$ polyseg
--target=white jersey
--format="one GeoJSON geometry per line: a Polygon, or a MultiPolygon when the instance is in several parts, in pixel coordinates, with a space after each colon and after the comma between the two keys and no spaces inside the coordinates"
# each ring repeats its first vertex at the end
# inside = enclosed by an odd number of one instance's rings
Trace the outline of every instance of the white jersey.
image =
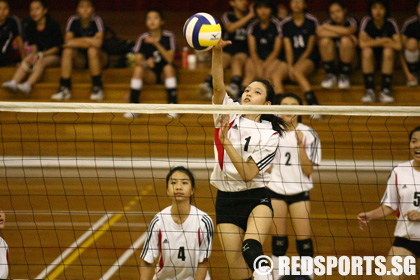
{"type": "MultiPolygon", "coordinates": [[[[266,171],[271,167],[279,142],[279,133],[273,130],[271,122],[266,121],[256,122],[238,115],[229,115],[229,119],[230,127],[228,133],[228,137],[236,150],[242,157],[245,162],[253,159],[260,171],[256,177],[248,183],[244,182],[222,145],[219,139],[219,134],[220,126],[219,119],[220,115],[214,115],[215,127],[215,146],[214,148],[216,163],[211,176],[211,184],[222,191],[229,192],[235,192],[258,188],[262,188],[268,185],[270,178],[270,174],[266,171]]],[[[226,94],[222,105],[239,105],[239,103],[235,102],[226,94]]]]}
{"type": "Polygon", "coordinates": [[[408,220],[404,215],[408,212],[412,210],[420,212],[420,173],[413,168],[412,161],[408,161],[400,164],[392,170],[388,181],[387,188],[381,202],[382,204],[391,208],[395,211],[397,211],[397,222],[394,234],[396,236],[406,238],[413,241],[420,241],[420,222],[413,222],[408,220]]]}
{"type": "MultiPolygon", "coordinates": [[[[153,263],[159,256],[159,259],[153,279],[165,280],[194,280],[198,265],[206,259],[210,258],[212,246],[213,232],[213,223],[210,217],[206,213],[191,205],[190,213],[186,221],[182,224],[176,224],[171,215],[171,205],[155,215],[148,227],[147,238],[142,252],[140,258],[149,263],[153,263]]],[[[210,279],[208,272],[206,280],[210,279]]]]}
{"type": "MultiPolygon", "coordinates": [[[[303,173],[299,157],[299,149],[295,131],[289,131],[284,134],[280,140],[279,148],[274,159],[271,174],[271,180],[268,186],[269,189],[279,194],[286,195],[293,195],[311,190],[313,187],[312,176],[307,176],[303,173]]],[[[319,165],[321,161],[321,144],[318,136],[314,129],[303,124],[299,123],[296,129],[302,132],[303,136],[302,142],[305,147],[306,153],[310,161],[316,165],[319,165]]]]}
{"type": "Polygon", "coordinates": [[[9,270],[8,269],[8,257],[9,249],[8,245],[4,239],[0,237],[0,279],[7,279],[9,270]]]}

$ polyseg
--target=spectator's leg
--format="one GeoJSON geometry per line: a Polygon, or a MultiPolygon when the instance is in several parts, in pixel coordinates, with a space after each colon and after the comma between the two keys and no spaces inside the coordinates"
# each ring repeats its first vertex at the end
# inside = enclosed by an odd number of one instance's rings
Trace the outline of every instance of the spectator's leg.
{"type": "Polygon", "coordinates": [[[364,75],[364,79],[365,89],[374,91],[375,89],[374,71],[375,67],[375,62],[374,53],[372,48],[363,48],[362,51],[362,59],[361,57],[362,65],[362,71],[364,75]]]}
{"type": "Polygon", "coordinates": [[[355,44],[351,38],[347,36],[343,36],[340,41],[340,46],[339,50],[340,54],[340,74],[348,76],[351,72],[351,67],[353,59],[355,55],[355,44]]]}
{"type": "Polygon", "coordinates": [[[168,103],[171,104],[177,104],[177,86],[176,71],[173,65],[169,64],[168,64],[164,66],[162,75],[164,80],[165,86],[168,96],[168,103]]]}
{"type": "Polygon", "coordinates": [[[244,88],[248,86],[255,78],[256,73],[255,72],[255,65],[251,58],[249,58],[246,60],[245,67],[244,78],[242,82],[242,87],[244,88]]]}
{"type": "Polygon", "coordinates": [[[317,105],[319,104],[315,94],[307,77],[314,71],[315,67],[315,65],[313,61],[309,59],[305,59],[305,60],[298,62],[294,67],[294,73],[296,80],[304,94],[306,100],[309,106],[310,105],[317,105]]]}
{"type": "Polygon", "coordinates": [[[409,38],[411,39],[408,39],[405,45],[405,49],[404,53],[410,73],[417,77],[418,73],[418,69],[420,56],[420,52],[419,50],[420,46],[417,40],[413,38],[409,38]]]}
{"type": "Polygon", "coordinates": [[[334,42],[331,38],[321,38],[319,41],[319,48],[321,57],[323,61],[324,68],[327,75],[335,75],[337,74],[336,63],[336,50],[334,42]]]}
{"type": "Polygon", "coordinates": [[[60,60],[59,56],[55,55],[51,55],[45,57],[40,60],[38,60],[34,67],[32,74],[28,77],[27,83],[31,86],[32,86],[41,79],[42,76],[46,68],[55,66],[59,66],[60,60]]]}
{"type": "Polygon", "coordinates": [[[90,47],[88,50],[89,69],[92,77],[92,81],[94,89],[96,87],[102,89],[103,86],[102,81],[102,76],[101,74],[102,68],[100,56],[100,49],[94,47],[90,47]]]}

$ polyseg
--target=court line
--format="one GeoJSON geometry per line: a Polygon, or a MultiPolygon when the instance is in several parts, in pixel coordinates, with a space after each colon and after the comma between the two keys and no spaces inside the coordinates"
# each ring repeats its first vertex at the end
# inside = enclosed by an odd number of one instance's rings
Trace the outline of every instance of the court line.
{"type": "MultiPolygon", "coordinates": [[[[93,223],[87,222],[18,222],[20,223],[12,222],[13,223],[7,222],[7,226],[8,228],[19,227],[19,228],[26,227],[91,227],[93,223]]],[[[117,227],[122,227],[139,228],[143,228],[147,226],[147,224],[145,223],[116,223],[112,226],[117,227]]]]}
{"type": "Polygon", "coordinates": [[[116,214],[112,218],[108,220],[108,223],[104,224],[101,228],[93,233],[93,235],[88,238],[82,245],[78,246],[76,251],[72,252],[70,256],[69,256],[65,259],[63,261],[52,273],[47,275],[46,279],[57,279],[60,274],[65,270],[67,266],[73,263],[86,249],[90,247],[91,244],[102,236],[110,227],[112,225],[118,221],[124,215],[120,214],[116,214]]]}
{"type": "Polygon", "coordinates": [[[50,271],[51,271],[59,265],[61,261],[68,257],[77,247],[78,249],[78,244],[82,243],[83,242],[95,231],[102,225],[111,217],[115,214],[112,213],[110,214],[106,214],[101,218],[88,230],[75,241],[61,254],[38,275],[35,279],[45,279],[49,272],[50,271]]]}
{"type": "Polygon", "coordinates": [[[123,255],[110,267],[100,280],[107,280],[111,278],[115,273],[135,252],[144,242],[148,233],[145,232],[134,242],[130,248],[125,251],[123,255]]]}

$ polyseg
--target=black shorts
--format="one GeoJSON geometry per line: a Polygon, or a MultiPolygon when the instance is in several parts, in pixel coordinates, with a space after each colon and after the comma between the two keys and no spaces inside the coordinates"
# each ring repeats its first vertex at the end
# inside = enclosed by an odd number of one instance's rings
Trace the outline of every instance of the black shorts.
{"type": "Polygon", "coordinates": [[[246,232],[248,219],[251,213],[254,208],[260,205],[265,205],[269,207],[273,211],[270,199],[266,188],[259,188],[245,191],[237,192],[224,192],[219,190],[217,193],[216,204],[215,208],[216,212],[216,224],[226,223],[233,224],[241,228],[246,232]]]}
{"type": "Polygon", "coordinates": [[[378,71],[380,70],[382,66],[383,56],[383,48],[379,47],[380,48],[373,48],[374,55],[375,61],[375,70],[378,71]]]}
{"type": "MultiPolygon", "coordinates": [[[[163,84],[162,76],[163,68],[169,63],[163,62],[165,63],[161,63],[155,64],[155,67],[153,68],[147,68],[154,72],[156,76],[156,80],[157,84],[163,84]]],[[[171,65],[175,68],[175,72],[177,69],[174,64],[169,64],[171,65]]]]}
{"type": "Polygon", "coordinates": [[[285,195],[279,194],[269,189],[268,190],[269,194],[271,199],[273,199],[285,201],[288,206],[289,206],[294,203],[304,201],[310,201],[310,198],[309,191],[302,192],[294,195],[285,195]]]}
{"type": "Polygon", "coordinates": [[[416,258],[420,258],[420,241],[413,241],[406,238],[399,237],[395,237],[393,244],[394,247],[401,247],[406,249],[412,253],[416,258]]]}
{"type": "Polygon", "coordinates": [[[224,48],[223,51],[224,52],[233,56],[236,54],[240,53],[244,53],[244,54],[248,55],[248,48],[232,44],[233,45],[229,45],[224,48]]]}
{"type": "MultiPolygon", "coordinates": [[[[310,60],[313,62],[315,66],[315,68],[318,67],[319,60],[320,58],[319,53],[317,49],[314,49],[312,53],[306,58],[310,60]]],[[[303,53],[296,53],[298,54],[294,54],[294,63],[293,61],[294,65],[299,59],[303,53]]]]}

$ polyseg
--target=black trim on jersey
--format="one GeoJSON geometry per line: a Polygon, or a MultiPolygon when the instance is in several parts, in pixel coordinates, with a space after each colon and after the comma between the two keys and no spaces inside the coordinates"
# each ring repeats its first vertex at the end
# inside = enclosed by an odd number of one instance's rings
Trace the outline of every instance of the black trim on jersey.
{"type": "Polygon", "coordinates": [[[278,148],[276,148],[276,150],[271,154],[270,154],[263,159],[259,162],[257,164],[257,168],[258,166],[259,170],[263,170],[267,165],[271,163],[274,158],[278,148]]]}
{"type": "Polygon", "coordinates": [[[154,218],[153,218],[149,226],[149,230],[147,240],[143,249],[143,251],[140,256],[140,258],[144,259],[146,254],[149,249],[148,250],[149,243],[152,237],[153,231],[153,229],[156,224],[159,220],[159,217],[157,216],[154,218]]]}
{"type": "Polygon", "coordinates": [[[314,139],[314,141],[311,146],[312,151],[311,152],[311,159],[312,163],[316,163],[316,161],[318,150],[318,146],[319,138],[317,134],[314,129],[310,128],[312,129],[309,130],[312,135],[313,135],[314,139]]]}
{"type": "Polygon", "coordinates": [[[206,227],[207,233],[208,245],[206,249],[206,258],[209,258],[209,249],[211,242],[212,244],[213,234],[213,226],[211,221],[209,217],[205,216],[203,216],[202,220],[206,227]]]}

